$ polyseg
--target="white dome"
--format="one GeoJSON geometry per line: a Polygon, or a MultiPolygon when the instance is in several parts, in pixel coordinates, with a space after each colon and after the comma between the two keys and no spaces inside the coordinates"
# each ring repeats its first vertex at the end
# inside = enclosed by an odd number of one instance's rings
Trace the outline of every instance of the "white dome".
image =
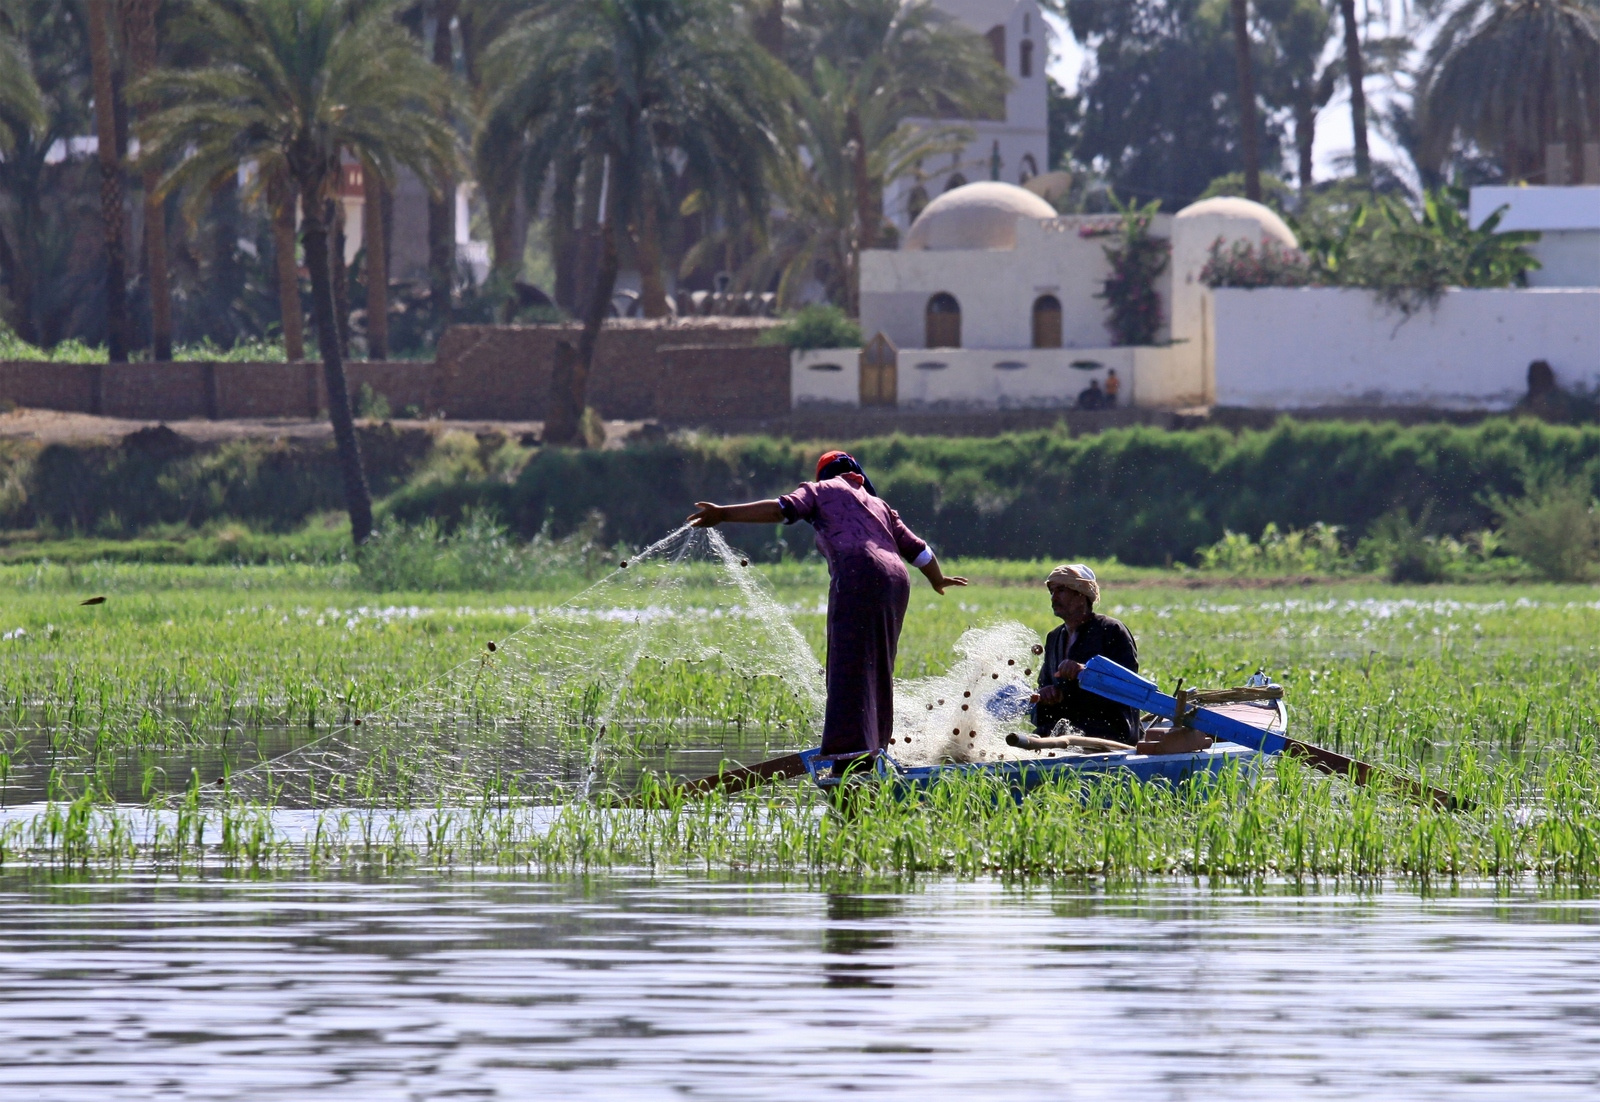
{"type": "Polygon", "coordinates": [[[1241,197],[1229,196],[1219,196],[1196,202],[1178,212],[1174,219],[1180,221],[1210,216],[1223,218],[1253,221],[1259,225],[1260,235],[1269,236],[1292,248],[1298,248],[1298,243],[1294,234],[1278,214],[1265,205],[1241,197]]]}
{"type": "Polygon", "coordinates": [[[907,250],[1007,250],[1015,248],[1017,219],[1050,219],[1057,216],[1056,209],[1039,196],[1018,186],[1000,182],[980,182],[961,186],[945,193],[929,204],[910,227],[904,245],[907,250]]]}

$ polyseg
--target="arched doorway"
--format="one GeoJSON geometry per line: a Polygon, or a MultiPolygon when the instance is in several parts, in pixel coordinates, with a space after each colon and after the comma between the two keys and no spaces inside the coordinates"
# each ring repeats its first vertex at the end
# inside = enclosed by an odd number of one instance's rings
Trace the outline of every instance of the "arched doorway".
{"type": "Polygon", "coordinates": [[[915,221],[929,202],[929,197],[925,188],[917,184],[908,195],[907,209],[910,220],[915,221]]]}
{"type": "Polygon", "coordinates": [[[1032,343],[1034,348],[1062,348],[1062,308],[1058,298],[1050,293],[1038,297],[1033,304],[1032,313],[1032,343]]]}
{"type": "Polygon", "coordinates": [[[957,300],[948,293],[940,292],[930,298],[925,309],[925,348],[961,348],[961,311],[957,300]]]}

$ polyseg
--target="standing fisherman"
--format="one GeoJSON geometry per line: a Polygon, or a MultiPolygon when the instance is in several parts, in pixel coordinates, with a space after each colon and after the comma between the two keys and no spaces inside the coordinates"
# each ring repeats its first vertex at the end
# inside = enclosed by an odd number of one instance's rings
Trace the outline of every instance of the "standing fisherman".
{"type": "Polygon", "coordinates": [[[816,479],[779,498],[728,506],[699,501],[688,522],[695,527],[713,527],[724,522],[791,524],[803,519],[814,525],[817,546],[830,565],[826,678],[827,698],[821,754],[836,761],[875,754],[886,744],[893,730],[893,672],[897,647],[910,592],[909,575],[902,560],[910,560],[941,595],[948,586],[966,586],[966,577],[945,577],[931,548],[905,525],[896,511],[879,497],[857,460],[842,451],[828,451],[817,462],[816,479]]]}

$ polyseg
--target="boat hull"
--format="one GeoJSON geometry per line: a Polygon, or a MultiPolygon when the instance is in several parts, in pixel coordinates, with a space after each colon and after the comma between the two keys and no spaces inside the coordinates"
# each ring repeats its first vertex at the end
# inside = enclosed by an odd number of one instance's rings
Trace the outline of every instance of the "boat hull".
{"type": "MultiPolygon", "coordinates": [[[[1174,785],[1202,773],[1217,774],[1231,770],[1253,775],[1266,760],[1276,756],[1231,743],[1218,743],[1207,749],[1186,754],[1148,755],[1132,753],[1089,754],[1039,760],[948,764],[922,767],[906,767],[881,754],[870,771],[857,776],[876,778],[894,785],[897,790],[909,794],[948,779],[986,776],[1006,785],[1019,798],[1035,788],[1086,779],[1126,777],[1140,781],[1174,785]]],[[[800,754],[808,775],[819,788],[830,792],[845,782],[833,773],[833,762],[821,758],[820,748],[800,754]]]]}

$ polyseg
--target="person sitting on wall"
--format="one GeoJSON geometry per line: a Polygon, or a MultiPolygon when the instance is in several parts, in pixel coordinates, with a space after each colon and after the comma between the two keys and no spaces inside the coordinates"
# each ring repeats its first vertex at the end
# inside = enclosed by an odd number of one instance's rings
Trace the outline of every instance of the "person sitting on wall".
{"type": "Polygon", "coordinates": [[[1116,407],[1120,390],[1120,380],[1117,375],[1114,368],[1108,370],[1103,391],[1105,408],[1112,408],[1116,407]]]}
{"type": "Polygon", "coordinates": [[[1104,404],[1104,393],[1101,389],[1098,379],[1091,379],[1088,386],[1077,396],[1077,408],[1084,410],[1097,410],[1102,408],[1104,404]]]}
{"type": "Polygon", "coordinates": [[[1064,623],[1047,635],[1038,683],[1038,699],[1032,710],[1036,734],[1048,736],[1062,718],[1083,734],[1132,745],[1140,741],[1139,711],[1083,689],[1077,683],[1079,674],[1090,659],[1098,654],[1132,671],[1138,672],[1137,643],[1128,628],[1118,620],[1092,611],[1101,591],[1093,571],[1084,564],[1057,566],[1046,579],[1053,611],[1064,623]]]}

